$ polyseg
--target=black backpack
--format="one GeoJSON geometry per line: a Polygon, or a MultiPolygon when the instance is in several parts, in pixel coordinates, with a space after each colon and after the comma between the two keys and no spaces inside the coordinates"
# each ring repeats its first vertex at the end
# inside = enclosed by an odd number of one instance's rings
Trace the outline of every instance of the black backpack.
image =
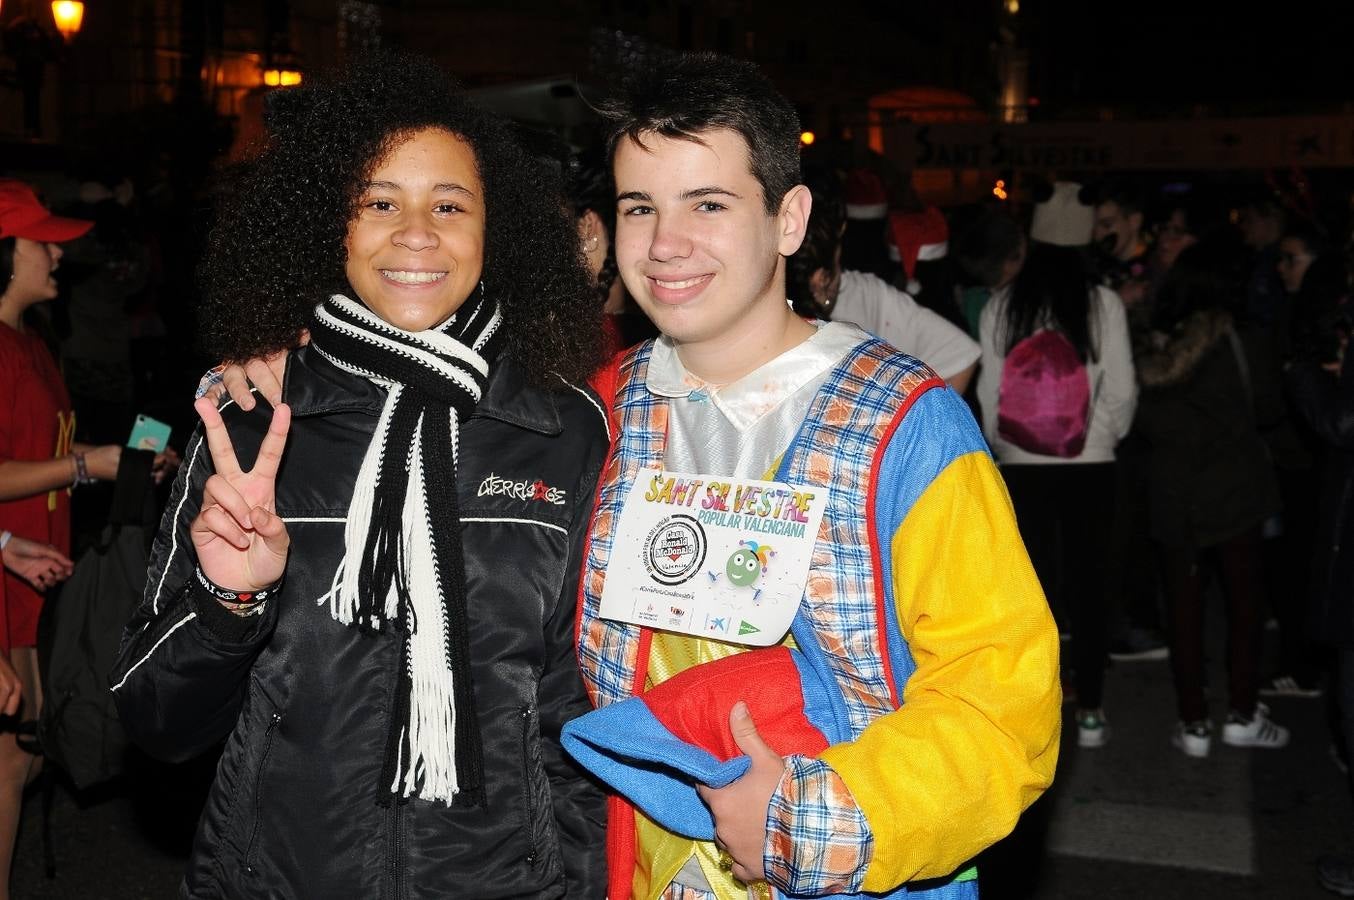
{"type": "Polygon", "coordinates": [[[38,737],[44,756],[67,772],[75,786],[82,790],[122,774],[128,741],[118,719],[108,678],[118,654],[123,630],[142,599],[150,547],[158,520],[151,474],[154,452],[123,448],[108,522],[97,544],[81,555],[70,578],[44,605],[38,627],[39,664],[45,700],[38,724],[38,737]]]}

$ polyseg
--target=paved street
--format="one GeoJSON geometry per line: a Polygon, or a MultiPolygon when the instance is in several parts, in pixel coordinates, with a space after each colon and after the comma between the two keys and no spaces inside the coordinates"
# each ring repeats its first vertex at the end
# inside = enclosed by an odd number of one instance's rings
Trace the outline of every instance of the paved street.
{"type": "MultiPolygon", "coordinates": [[[[1071,717],[1066,718],[1062,760],[1054,789],[1031,810],[1012,839],[995,849],[984,877],[984,897],[1030,900],[1237,898],[1331,898],[1316,882],[1312,865],[1320,854],[1354,847],[1354,807],[1330,753],[1324,700],[1292,699],[1271,701],[1273,719],[1293,729],[1291,745],[1280,751],[1250,751],[1228,747],[1215,737],[1209,759],[1188,759],[1168,743],[1175,712],[1167,662],[1116,664],[1106,682],[1106,708],[1114,730],[1109,745],[1097,750],[1077,750],[1071,717]]],[[[1221,699],[1215,699],[1212,712],[1216,721],[1225,713],[1221,699]]],[[[1223,684],[1221,664],[1213,666],[1212,684],[1223,684]]]]}
{"type": "MultiPolygon", "coordinates": [[[[1174,712],[1167,662],[1117,664],[1108,672],[1106,706],[1113,730],[1109,745],[1097,751],[1077,751],[1070,717],[1056,787],[1024,819],[1016,833],[983,860],[984,897],[988,900],[1175,900],[1217,898],[1273,898],[1283,900],[1332,897],[1315,882],[1312,863],[1321,853],[1354,847],[1354,805],[1330,756],[1323,700],[1281,700],[1271,703],[1275,720],[1293,729],[1293,743],[1283,751],[1242,751],[1215,742],[1211,758],[1189,760],[1168,744],[1174,712]]],[[[173,897],[204,775],[203,769],[158,767],[146,762],[129,783],[78,805],[68,792],[58,791],[53,817],[59,876],[49,881],[42,872],[38,798],[29,798],[16,866],[14,896],[20,900],[144,900],[173,897]]],[[[1212,648],[1212,684],[1223,684],[1221,645],[1212,648]]],[[[1223,715],[1222,699],[1214,699],[1214,718],[1223,715]]]]}

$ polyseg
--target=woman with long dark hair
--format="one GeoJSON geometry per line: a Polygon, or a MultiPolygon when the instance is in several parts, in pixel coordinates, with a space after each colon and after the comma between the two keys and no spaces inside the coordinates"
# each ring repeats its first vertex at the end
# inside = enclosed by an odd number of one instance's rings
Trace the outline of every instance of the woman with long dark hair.
{"type": "Polygon", "coordinates": [[[1069,211],[1084,221],[1084,229],[1045,228],[1038,218],[1023,266],[1008,290],[996,293],[983,310],[979,328],[983,354],[978,387],[985,432],[1008,485],[1024,541],[1063,631],[1071,633],[1071,667],[1074,671],[1079,745],[1090,749],[1103,745],[1108,736],[1102,698],[1107,639],[1107,608],[1104,570],[1113,521],[1115,448],[1130,426],[1137,396],[1124,306],[1112,291],[1091,283],[1082,247],[1089,241],[1089,207],[1071,203],[1069,211]],[[1067,409],[1022,420],[1021,410],[1035,409],[1046,402],[1046,393],[1076,399],[1067,409]],[[1042,378],[1057,367],[1062,373],[1054,383],[1042,378]],[[1063,436],[1049,433],[1048,425],[1072,430],[1063,436]]]}
{"type": "Polygon", "coordinates": [[[270,98],[266,143],[224,184],[202,271],[205,300],[201,315],[206,348],[220,359],[243,360],[292,347],[305,326],[311,343],[288,354],[280,403],[241,407],[198,400],[205,428],[194,439],[153,552],[145,602],[129,627],[112,683],[123,721],[134,739],[159,756],[177,760],[227,742],[184,881],[185,897],[591,897],[603,894],[603,796],[559,750],[559,729],[588,707],[572,649],[577,580],[595,484],[607,447],[607,424],[597,397],[581,385],[598,364],[598,305],[556,182],[431,62],[392,54],[270,98]]]}

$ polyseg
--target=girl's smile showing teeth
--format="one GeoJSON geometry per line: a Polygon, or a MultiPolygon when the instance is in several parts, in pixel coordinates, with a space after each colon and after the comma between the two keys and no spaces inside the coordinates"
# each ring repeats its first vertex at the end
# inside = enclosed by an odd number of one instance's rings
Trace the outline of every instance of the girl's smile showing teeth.
{"type": "Polygon", "coordinates": [[[446,277],[447,271],[424,271],[381,269],[381,274],[384,279],[400,284],[415,285],[435,283],[446,277]]]}

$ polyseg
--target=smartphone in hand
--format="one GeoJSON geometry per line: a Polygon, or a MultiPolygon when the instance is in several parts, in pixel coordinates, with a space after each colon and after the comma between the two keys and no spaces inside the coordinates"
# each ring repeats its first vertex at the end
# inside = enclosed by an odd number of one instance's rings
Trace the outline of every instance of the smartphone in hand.
{"type": "Polygon", "coordinates": [[[140,413],[136,418],[126,446],[135,449],[151,450],[156,453],[162,453],[167,448],[172,426],[140,413]]]}

